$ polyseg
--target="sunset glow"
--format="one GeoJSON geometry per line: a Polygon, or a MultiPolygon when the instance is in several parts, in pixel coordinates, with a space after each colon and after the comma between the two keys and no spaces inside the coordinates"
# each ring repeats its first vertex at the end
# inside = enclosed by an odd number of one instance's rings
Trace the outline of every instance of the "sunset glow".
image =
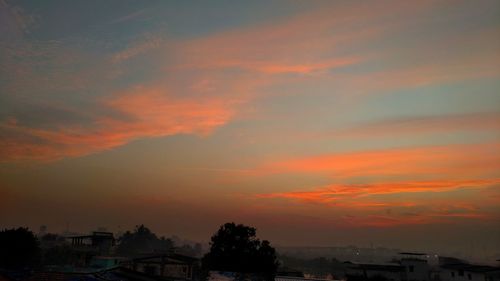
{"type": "Polygon", "coordinates": [[[70,228],[80,231],[101,226],[122,230],[141,223],[155,225],[160,233],[175,233],[191,239],[206,239],[215,227],[230,220],[255,225],[263,235],[282,245],[318,245],[375,243],[414,248],[442,243],[430,233],[453,236],[443,248],[464,247],[474,237],[486,249],[500,247],[500,2],[496,1],[186,1],[75,1],[50,2],[0,0],[0,227],[9,227],[21,223],[36,229],[42,224],[54,229],[70,228]]]}

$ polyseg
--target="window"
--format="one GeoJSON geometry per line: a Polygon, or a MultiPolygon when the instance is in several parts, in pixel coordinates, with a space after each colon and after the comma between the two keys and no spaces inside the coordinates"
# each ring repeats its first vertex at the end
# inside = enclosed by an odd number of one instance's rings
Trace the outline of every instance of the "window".
{"type": "Polygon", "coordinates": [[[464,276],[464,271],[463,270],[459,270],[458,275],[460,276],[464,276]]]}
{"type": "Polygon", "coordinates": [[[468,280],[472,280],[472,277],[470,273],[468,275],[467,273],[468,280]]]}
{"type": "Polygon", "coordinates": [[[410,272],[414,272],[414,267],[415,266],[411,265],[408,267],[408,271],[410,272]]]}
{"type": "Polygon", "coordinates": [[[451,274],[452,277],[455,277],[455,272],[452,271],[451,274]]]}

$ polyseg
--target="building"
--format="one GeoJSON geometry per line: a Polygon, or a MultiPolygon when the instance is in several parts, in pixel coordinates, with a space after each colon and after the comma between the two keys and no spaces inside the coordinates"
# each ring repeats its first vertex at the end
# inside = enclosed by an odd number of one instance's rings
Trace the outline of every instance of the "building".
{"type": "Polygon", "coordinates": [[[398,253],[403,256],[400,261],[401,266],[405,267],[405,275],[404,280],[409,281],[426,281],[430,280],[430,276],[431,268],[428,263],[426,257],[427,259],[427,254],[423,253],[401,252],[403,253],[398,253]]]}
{"type": "Polygon", "coordinates": [[[91,235],[75,236],[69,237],[71,240],[71,245],[75,248],[81,250],[92,251],[96,252],[100,254],[109,254],[112,248],[115,244],[115,239],[112,232],[101,232],[95,231],[91,235]]]}
{"type": "Polygon", "coordinates": [[[195,258],[178,254],[161,254],[163,255],[158,255],[136,258],[129,262],[126,268],[152,276],[169,277],[176,278],[180,280],[192,280],[199,267],[199,260],[195,258]]]}
{"type": "Polygon", "coordinates": [[[500,268],[491,266],[479,265],[475,265],[464,263],[459,263],[457,264],[447,264],[441,265],[440,278],[443,281],[500,281],[500,268]]]}
{"type": "Polygon", "coordinates": [[[346,277],[353,276],[361,277],[364,279],[375,279],[378,277],[382,277],[390,281],[401,281],[406,280],[406,276],[405,267],[399,264],[390,263],[384,264],[351,264],[347,266],[346,271],[346,277]]]}

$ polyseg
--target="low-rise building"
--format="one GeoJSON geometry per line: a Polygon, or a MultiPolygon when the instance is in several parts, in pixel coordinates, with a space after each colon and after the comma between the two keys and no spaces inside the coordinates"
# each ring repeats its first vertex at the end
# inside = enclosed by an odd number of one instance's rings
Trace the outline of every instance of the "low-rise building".
{"type": "Polygon", "coordinates": [[[429,265],[426,258],[428,254],[422,253],[403,252],[399,254],[403,256],[400,261],[400,263],[405,269],[405,275],[404,280],[409,281],[428,281],[430,278],[431,267],[429,265]]]}
{"type": "Polygon", "coordinates": [[[381,277],[390,281],[401,281],[405,280],[405,267],[399,264],[390,263],[384,264],[352,264],[346,268],[346,275],[349,280],[350,275],[351,276],[361,277],[363,279],[375,279],[373,278],[381,277]]]}
{"type": "Polygon", "coordinates": [[[481,265],[475,265],[464,263],[458,264],[445,264],[440,267],[440,279],[443,281],[500,281],[500,268],[491,266],[481,265]]]}
{"type": "Polygon", "coordinates": [[[91,251],[96,252],[100,254],[109,254],[112,248],[115,244],[115,239],[112,232],[101,232],[95,231],[90,235],[72,236],[68,238],[71,239],[71,245],[76,249],[87,251],[91,251]]]}
{"type": "Polygon", "coordinates": [[[136,258],[129,262],[127,267],[135,271],[143,273],[152,276],[156,276],[177,278],[183,280],[193,280],[194,273],[198,267],[199,260],[195,258],[178,254],[161,254],[163,255],[158,255],[136,258]]]}

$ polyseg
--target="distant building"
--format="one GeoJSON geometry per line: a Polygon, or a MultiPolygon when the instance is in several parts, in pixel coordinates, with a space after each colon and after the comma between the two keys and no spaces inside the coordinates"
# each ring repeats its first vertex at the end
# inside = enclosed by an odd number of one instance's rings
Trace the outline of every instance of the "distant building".
{"type": "Polygon", "coordinates": [[[161,254],[163,255],[158,255],[136,258],[129,262],[126,267],[132,270],[146,274],[151,276],[155,276],[176,278],[180,280],[193,280],[194,273],[199,267],[199,260],[195,258],[178,254],[161,254]]]}
{"type": "Polygon", "coordinates": [[[404,280],[409,281],[428,281],[430,278],[430,273],[431,269],[428,263],[426,258],[428,254],[422,253],[403,252],[399,254],[404,256],[401,259],[400,263],[405,269],[405,275],[404,280]]]}
{"type": "Polygon", "coordinates": [[[347,266],[346,273],[346,277],[353,276],[361,277],[364,279],[374,278],[378,277],[382,277],[390,281],[402,281],[406,280],[406,276],[405,267],[401,265],[392,263],[384,264],[352,264],[347,266]]]}
{"type": "Polygon", "coordinates": [[[423,253],[414,253],[404,252],[399,254],[401,258],[390,263],[354,263],[346,262],[345,274],[347,278],[354,277],[364,280],[382,278],[391,281],[429,281],[431,276],[431,268],[426,260],[427,255],[423,253]]]}
{"type": "Polygon", "coordinates": [[[91,235],[75,236],[69,237],[71,240],[71,245],[75,248],[81,250],[88,251],[92,251],[96,252],[100,254],[109,254],[112,248],[115,244],[115,239],[112,232],[101,232],[95,231],[91,235]]]}
{"type": "Polygon", "coordinates": [[[441,266],[440,277],[441,281],[500,281],[500,268],[491,266],[479,265],[475,265],[464,263],[458,264],[446,264],[441,266]]]}

